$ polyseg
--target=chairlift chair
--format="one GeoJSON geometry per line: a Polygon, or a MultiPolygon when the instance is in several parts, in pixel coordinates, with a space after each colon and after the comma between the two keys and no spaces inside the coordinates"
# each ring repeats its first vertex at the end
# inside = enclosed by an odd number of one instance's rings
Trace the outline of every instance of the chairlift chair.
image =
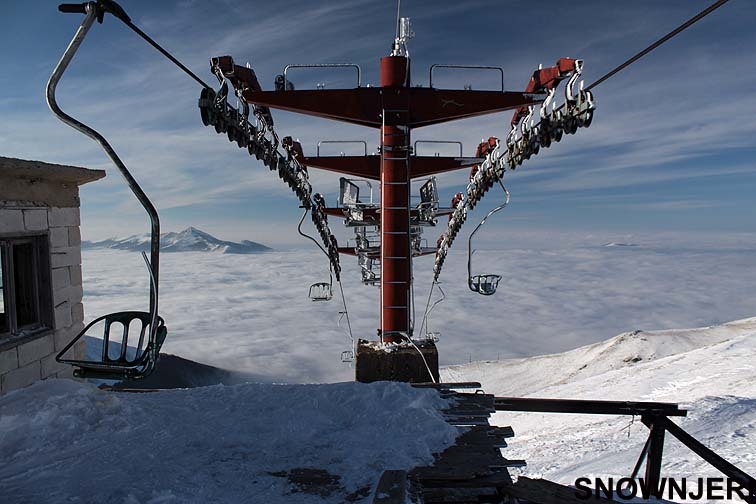
{"type": "Polygon", "coordinates": [[[468,277],[468,286],[473,291],[486,296],[494,294],[502,277],[497,274],[482,274],[468,277]]]}
{"type": "MultiPolygon", "coordinates": [[[[329,273],[329,282],[319,282],[312,284],[309,288],[308,296],[312,302],[329,301],[333,298],[333,264],[331,264],[331,270],[329,273]]],[[[309,210],[305,208],[297,228],[300,235],[314,242],[319,249],[329,258],[329,263],[331,257],[326,249],[312,237],[303,232],[302,225],[309,210]]],[[[316,214],[323,207],[317,202],[322,201],[322,197],[318,193],[314,197],[316,201],[312,208],[312,212],[314,219],[316,214]]],[[[337,281],[339,278],[339,274],[336,270],[337,281]]]]}
{"type": "Polygon", "coordinates": [[[308,295],[311,301],[316,302],[325,301],[329,301],[333,298],[332,280],[332,276],[330,282],[321,282],[315,283],[310,286],[308,295]]]}
{"type": "Polygon", "coordinates": [[[479,230],[490,216],[506,207],[509,203],[510,195],[505,186],[499,180],[499,183],[504,191],[506,196],[504,203],[494,208],[483,218],[470,235],[468,242],[468,288],[472,291],[482,295],[489,296],[495,294],[502,276],[490,273],[473,275],[471,269],[471,260],[475,251],[471,247],[472,240],[477,231],[479,230]]]}
{"type": "Polygon", "coordinates": [[[160,234],[159,218],[156,209],[105,138],[95,130],[63,112],[57,104],[55,94],[57,85],[95,20],[104,13],[103,8],[99,3],[91,2],[85,5],[63,5],[60,10],[67,12],[81,12],[87,14],[49,79],[46,90],[47,103],[52,112],[65,123],[98,142],[119,170],[134,194],[148,214],[151,222],[150,260],[142,254],[149,271],[150,283],[150,300],[149,311],[125,311],[108,314],[91,322],[55,357],[58,362],[70,364],[77,367],[73,374],[78,377],[93,377],[107,379],[138,379],[149,375],[156,365],[161,347],[167,334],[163,319],[158,316],[158,285],[160,234]],[[104,321],[103,351],[99,359],[94,360],[63,357],[96,324],[104,321]],[[111,356],[111,340],[120,336],[116,356],[111,356]],[[117,323],[123,327],[119,336],[113,335],[117,323]],[[127,346],[135,339],[135,332],[138,336],[136,348],[127,346]]]}
{"type": "Polygon", "coordinates": [[[154,366],[152,355],[157,355],[167,335],[167,330],[162,317],[157,317],[154,344],[149,337],[152,332],[151,316],[150,312],[134,311],[125,311],[112,313],[98,318],[89,323],[55,358],[60,362],[69,364],[79,367],[74,372],[74,376],[83,378],[88,377],[107,379],[135,379],[148,375],[154,366]],[[62,357],[93,327],[104,321],[103,343],[100,360],[87,360],[67,359],[62,357]],[[136,335],[138,339],[135,347],[128,346],[136,335]],[[122,329],[116,330],[119,325],[122,329]],[[114,351],[117,355],[113,356],[114,351]]]}

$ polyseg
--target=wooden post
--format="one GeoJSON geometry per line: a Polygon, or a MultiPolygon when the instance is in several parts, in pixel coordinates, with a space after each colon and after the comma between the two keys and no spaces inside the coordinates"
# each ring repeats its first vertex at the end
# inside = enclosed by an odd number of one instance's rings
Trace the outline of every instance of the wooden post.
{"type": "Polygon", "coordinates": [[[649,489],[651,489],[652,494],[658,491],[661,479],[661,470],[665,433],[664,423],[659,421],[663,417],[651,416],[645,416],[641,418],[645,425],[649,427],[650,431],[649,436],[649,445],[646,463],[645,478],[649,489]]]}

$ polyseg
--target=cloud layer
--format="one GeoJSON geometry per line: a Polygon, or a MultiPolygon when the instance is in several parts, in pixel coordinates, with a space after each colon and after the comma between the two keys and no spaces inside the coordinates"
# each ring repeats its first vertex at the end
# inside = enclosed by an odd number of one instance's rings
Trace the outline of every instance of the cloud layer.
{"type": "MultiPolygon", "coordinates": [[[[682,238],[668,236],[622,237],[639,245],[634,247],[602,247],[617,237],[563,235],[553,234],[520,238],[527,247],[479,250],[473,263],[474,271],[497,273],[503,276],[498,294],[486,298],[466,290],[466,257],[460,250],[450,254],[441,278],[447,299],[430,314],[430,330],[441,332],[440,348],[442,364],[549,353],[598,341],[627,330],[701,326],[753,315],[753,286],[756,281],[756,257],[751,251],[756,239],[749,235],[718,244],[686,243],[682,238]]],[[[226,368],[248,372],[286,382],[338,381],[352,379],[354,371],[340,361],[340,353],[351,345],[344,327],[336,327],[342,307],[338,293],[330,303],[313,303],[306,297],[309,284],[328,279],[327,263],[319,252],[295,250],[248,256],[237,256],[191,253],[165,255],[161,265],[161,313],[170,329],[165,351],[226,368]]],[[[133,274],[143,268],[139,254],[113,251],[86,251],[84,257],[85,308],[88,319],[114,310],[147,308],[147,275],[133,274]]],[[[378,318],[377,289],[356,283],[359,274],[355,260],[343,259],[348,310],[355,338],[374,338],[378,318]]],[[[417,324],[419,330],[431,275],[431,259],[415,260],[417,324]]]]}

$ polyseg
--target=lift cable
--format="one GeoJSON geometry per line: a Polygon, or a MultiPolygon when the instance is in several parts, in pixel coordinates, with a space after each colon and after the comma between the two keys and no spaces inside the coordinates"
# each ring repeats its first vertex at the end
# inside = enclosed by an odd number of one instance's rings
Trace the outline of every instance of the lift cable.
{"type": "Polygon", "coordinates": [[[193,79],[205,88],[212,88],[154,40],[133,23],[122,7],[117,3],[111,0],[99,0],[96,2],[87,2],[80,4],[60,4],[58,8],[60,12],[69,13],[78,13],[87,14],[87,9],[98,8],[97,19],[101,24],[105,13],[109,13],[121,21],[128,27],[172,62],[193,79]]]}
{"type": "Polygon", "coordinates": [[[419,332],[422,334],[424,326],[426,329],[426,333],[430,334],[429,327],[429,323],[428,319],[430,314],[437,305],[444,301],[446,297],[445,293],[441,287],[440,282],[433,281],[430,289],[428,299],[426,305],[424,315],[419,332]],[[442,297],[438,299],[431,305],[431,301],[434,288],[437,286],[442,297]]]}
{"type": "Polygon", "coordinates": [[[673,30],[650,45],[610,71],[587,87],[586,90],[590,90],[600,84],[655,49],[709,14],[729,1],[730,0],[719,0],[713,4],[673,30]]]}
{"type": "Polygon", "coordinates": [[[213,89],[212,88],[171,54],[135,25],[130,20],[123,22],[142,38],[167,58],[198,83],[205,88],[213,89]]]}
{"type": "MultiPolygon", "coordinates": [[[[694,24],[729,1],[730,0],[718,0],[705,9],[694,16],[651,44],[608,72],[585,88],[586,93],[626,68],[669,40],[694,24]]],[[[494,159],[494,162],[500,162],[503,157],[507,154],[505,150],[499,157],[494,159]]],[[[566,103],[552,109],[558,111],[566,107],[566,103]]],[[[541,122],[540,120],[535,126],[540,128],[541,122]]]]}
{"type": "Polygon", "coordinates": [[[349,316],[346,301],[342,283],[340,280],[337,280],[340,290],[343,305],[344,309],[344,313],[346,320],[350,338],[354,345],[355,341],[353,335],[349,316]]]}
{"type": "MultiPolygon", "coordinates": [[[[666,42],[709,14],[729,1],[730,0],[719,0],[708,7],[647,47],[634,55],[586,87],[584,89],[588,92],[621,71],[666,42]]],[[[557,111],[563,109],[566,104],[564,103],[553,110],[557,111]]],[[[540,125],[540,120],[537,125],[540,125]]]]}
{"type": "MultiPolygon", "coordinates": [[[[133,23],[122,7],[112,0],[99,0],[96,4],[97,8],[112,15],[120,20],[128,27],[167,58],[189,76],[205,88],[211,87],[153,39],[133,23]]],[[[587,91],[592,89],[663,44],[729,1],[730,0],[719,0],[708,7],[618,66],[613,69],[587,87],[587,91]]],[[[62,4],[58,7],[61,12],[75,12],[86,13],[87,3],[81,4],[62,4]]],[[[97,19],[102,22],[101,14],[97,19]]],[[[96,2],[89,2],[90,5],[96,2]]]]}
{"type": "MultiPolygon", "coordinates": [[[[297,228],[299,234],[315,243],[318,248],[328,257],[330,263],[330,257],[328,253],[315,238],[306,234],[302,230],[302,225],[306,216],[310,209],[305,208],[297,228]]],[[[349,315],[342,283],[338,277],[337,282],[339,286],[342,302],[344,309],[344,315],[346,319],[349,335],[351,340],[354,341],[349,315]]]]}
{"type": "Polygon", "coordinates": [[[420,333],[422,333],[423,329],[426,325],[427,320],[430,310],[430,306],[432,295],[434,288],[437,284],[437,281],[432,281],[426,305],[422,322],[421,321],[420,333]]]}
{"type": "MultiPolygon", "coordinates": [[[[123,22],[123,23],[185,73],[204,88],[211,89],[213,88],[204,81],[131,21],[131,19],[122,7],[113,0],[99,0],[77,4],[62,4],[58,6],[59,11],[66,13],[76,13],[87,14],[93,10],[98,22],[102,23],[105,14],[109,13],[123,22]]],[[[354,341],[343,288],[337,274],[337,281],[339,285],[350,338],[354,341]]],[[[306,208],[298,226],[298,230],[301,235],[313,241],[324,254],[330,259],[328,252],[312,237],[302,232],[301,227],[308,210],[306,208]]],[[[270,128],[272,135],[276,134],[270,128]]]]}

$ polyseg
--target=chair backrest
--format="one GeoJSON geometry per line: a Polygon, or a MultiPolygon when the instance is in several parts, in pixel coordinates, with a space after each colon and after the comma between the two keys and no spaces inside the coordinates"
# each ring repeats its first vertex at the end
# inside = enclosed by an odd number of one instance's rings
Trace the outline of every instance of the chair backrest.
{"type": "MultiPolygon", "coordinates": [[[[113,363],[130,364],[137,364],[146,359],[149,346],[150,314],[146,312],[136,311],[114,312],[99,318],[89,324],[87,329],[104,320],[103,339],[103,345],[101,361],[105,364],[113,363]],[[111,357],[111,343],[117,343],[117,357],[111,357]],[[130,353],[130,348],[134,348],[136,350],[130,353]],[[120,325],[121,331],[115,331],[120,325]],[[134,346],[134,338],[138,339],[134,346]]],[[[158,316],[157,321],[158,325],[155,344],[159,350],[167,334],[163,319],[158,316]]]]}
{"type": "Polygon", "coordinates": [[[313,301],[327,301],[332,299],[332,287],[330,283],[320,282],[311,285],[309,291],[309,298],[313,301]]]}
{"type": "Polygon", "coordinates": [[[340,179],[340,204],[343,206],[355,206],[360,204],[360,187],[342,176],[340,179]]]}
{"type": "Polygon", "coordinates": [[[470,289],[482,295],[491,295],[496,292],[501,276],[494,274],[485,274],[481,275],[476,275],[470,278],[469,285],[470,289]]]}

